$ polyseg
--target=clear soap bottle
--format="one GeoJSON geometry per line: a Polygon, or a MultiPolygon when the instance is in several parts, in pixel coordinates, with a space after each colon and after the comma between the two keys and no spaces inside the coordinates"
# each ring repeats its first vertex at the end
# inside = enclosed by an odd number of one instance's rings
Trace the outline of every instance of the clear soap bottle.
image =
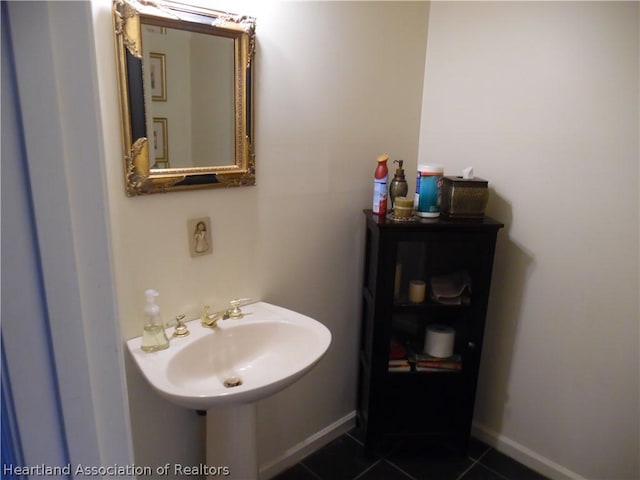
{"type": "Polygon", "coordinates": [[[147,300],[147,304],[144,310],[144,321],[142,341],[141,347],[143,351],[152,352],[165,349],[169,347],[169,341],[165,331],[164,325],[161,319],[160,310],[159,306],[155,302],[155,298],[159,295],[157,291],[150,289],[145,291],[145,295],[147,300]]]}

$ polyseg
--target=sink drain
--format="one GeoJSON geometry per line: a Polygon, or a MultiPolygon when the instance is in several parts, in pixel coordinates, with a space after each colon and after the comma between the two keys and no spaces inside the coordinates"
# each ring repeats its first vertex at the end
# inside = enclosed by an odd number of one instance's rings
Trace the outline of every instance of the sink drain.
{"type": "Polygon", "coordinates": [[[231,388],[239,386],[242,384],[242,380],[238,377],[231,377],[227,379],[223,381],[223,383],[226,388],[231,388]]]}

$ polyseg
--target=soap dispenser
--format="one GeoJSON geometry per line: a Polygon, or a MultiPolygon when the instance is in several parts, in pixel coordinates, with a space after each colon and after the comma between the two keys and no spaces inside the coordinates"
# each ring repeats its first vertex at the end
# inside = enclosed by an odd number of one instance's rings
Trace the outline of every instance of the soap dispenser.
{"type": "Polygon", "coordinates": [[[396,160],[392,163],[398,163],[398,167],[392,180],[389,187],[389,196],[391,200],[391,207],[394,208],[395,198],[398,197],[403,197],[407,195],[408,191],[408,185],[406,181],[403,166],[403,160],[396,160]]]}
{"type": "Polygon", "coordinates": [[[144,311],[144,321],[142,341],[141,347],[143,351],[152,352],[165,349],[169,347],[169,341],[165,331],[164,325],[161,319],[160,310],[159,306],[155,302],[155,297],[159,296],[158,292],[152,289],[145,290],[147,302],[144,311]]]}

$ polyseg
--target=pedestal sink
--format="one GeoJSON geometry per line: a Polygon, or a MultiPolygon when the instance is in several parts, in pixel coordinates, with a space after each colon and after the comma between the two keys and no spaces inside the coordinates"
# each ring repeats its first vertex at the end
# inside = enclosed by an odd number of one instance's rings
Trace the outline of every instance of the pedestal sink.
{"type": "Polygon", "coordinates": [[[173,338],[168,349],[150,353],[141,350],[141,337],[128,340],[127,346],[140,370],[156,392],[168,400],[182,407],[207,411],[207,467],[228,467],[228,478],[247,480],[258,478],[257,453],[255,435],[255,402],[289,386],[313,368],[326,352],[331,342],[331,334],[324,325],[308,317],[287,309],[263,302],[257,302],[243,307],[244,318],[220,320],[214,329],[203,327],[199,320],[187,322],[191,335],[173,338]]]}

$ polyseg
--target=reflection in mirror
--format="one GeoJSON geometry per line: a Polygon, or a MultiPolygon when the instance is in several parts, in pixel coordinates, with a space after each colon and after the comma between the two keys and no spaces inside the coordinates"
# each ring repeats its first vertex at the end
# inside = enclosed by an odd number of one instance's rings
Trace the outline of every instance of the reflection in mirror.
{"type": "Polygon", "coordinates": [[[176,167],[181,168],[231,165],[235,163],[234,153],[234,39],[170,28],[162,28],[142,23],[143,62],[150,67],[143,70],[143,81],[145,88],[145,105],[149,106],[147,110],[147,131],[152,131],[154,148],[150,151],[156,157],[150,159],[151,169],[176,167]],[[166,135],[169,131],[167,123],[169,118],[181,120],[171,123],[170,136],[166,135]],[[164,125],[156,125],[156,118],[165,120],[164,125]],[[161,139],[167,144],[167,151],[162,149],[161,139]],[[166,91],[170,84],[171,92],[166,91]]]}
{"type": "Polygon", "coordinates": [[[125,180],[127,195],[136,195],[184,189],[254,185],[255,181],[255,163],[252,144],[251,72],[255,40],[255,20],[250,17],[235,15],[167,1],[153,3],[148,0],[139,3],[133,0],[114,0],[114,20],[118,58],[118,74],[122,120],[122,132],[125,162],[125,180]]]}

